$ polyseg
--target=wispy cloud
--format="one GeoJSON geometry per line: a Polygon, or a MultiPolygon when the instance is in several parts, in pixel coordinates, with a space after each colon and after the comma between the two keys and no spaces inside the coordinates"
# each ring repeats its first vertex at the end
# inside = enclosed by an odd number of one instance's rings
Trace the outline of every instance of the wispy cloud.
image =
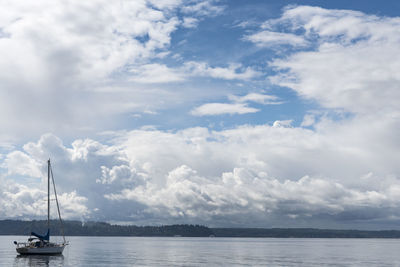
{"type": "Polygon", "coordinates": [[[210,77],[229,80],[236,80],[234,79],[243,80],[248,80],[261,75],[261,73],[255,70],[250,67],[243,68],[242,64],[230,64],[227,68],[221,67],[210,67],[207,63],[203,62],[199,62],[189,61],[191,62],[186,62],[184,67],[190,75],[199,76],[210,77]]]}
{"type": "Polygon", "coordinates": [[[242,96],[229,95],[229,99],[235,102],[243,103],[244,102],[253,102],[265,105],[276,104],[280,104],[283,102],[278,101],[279,99],[277,96],[265,94],[255,93],[249,93],[249,94],[242,96]]]}
{"type": "Polygon", "coordinates": [[[301,36],[290,33],[274,32],[266,30],[264,30],[254,34],[246,36],[245,37],[244,39],[252,42],[258,45],[259,46],[269,47],[270,46],[275,46],[285,44],[295,46],[305,46],[309,43],[301,36]]]}
{"type": "Polygon", "coordinates": [[[186,28],[193,28],[197,27],[198,23],[199,23],[199,19],[191,17],[185,17],[183,20],[182,26],[186,28]]]}
{"type": "Polygon", "coordinates": [[[131,68],[130,71],[131,75],[130,75],[128,80],[141,83],[165,83],[183,81],[185,78],[184,73],[178,70],[171,68],[169,68],[165,65],[152,63],[154,64],[150,64],[142,65],[137,68],[131,68]]]}
{"type": "Polygon", "coordinates": [[[241,64],[231,64],[227,67],[212,67],[207,64],[208,63],[202,62],[189,61],[184,63],[182,67],[168,67],[167,65],[155,63],[151,64],[143,64],[136,66],[130,66],[128,80],[134,82],[150,84],[155,83],[160,83],[181,82],[189,79],[193,77],[208,77],[216,79],[229,80],[242,80],[246,81],[252,79],[261,75],[261,73],[251,68],[252,67],[243,68],[241,64]]]}
{"type": "Polygon", "coordinates": [[[194,4],[182,7],[182,11],[183,13],[194,14],[198,16],[215,16],[220,14],[224,11],[225,7],[221,5],[216,5],[215,3],[219,1],[209,0],[201,1],[197,0],[192,2],[194,2],[194,4]]]}
{"type": "Polygon", "coordinates": [[[264,105],[272,105],[281,104],[282,102],[277,101],[278,97],[271,95],[262,94],[258,93],[252,93],[242,96],[229,95],[228,97],[233,103],[207,103],[199,106],[195,108],[191,111],[191,114],[197,116],[213,115],[232,114],[240,114],[255,113],[260,111],[260,109],[254,108],[249,106],[249,103],[252,102],[264,105]]]}
{"type": "Polygon", "coordinates": [[[259,109],[249,107],[245,104],[239,103],[207,103],[195,108],[191,111],[191,114],[197,116],[213,115],[232,114],[239,114],[254,113],[259,111],[259,109]]]}

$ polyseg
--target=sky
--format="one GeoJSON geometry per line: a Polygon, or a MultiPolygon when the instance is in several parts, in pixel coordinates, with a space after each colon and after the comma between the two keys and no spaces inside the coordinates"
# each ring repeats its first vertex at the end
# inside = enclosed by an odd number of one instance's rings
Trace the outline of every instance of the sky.
{"type": "Polygon", "coordinates": [[[46,219],[47,159],[51,158],[63,218],[84,221],[102,221],[119,224],[154,225],[182,223],[193,223],[216,227],[308,227],[350,229],[400,229],[400,3],[396,1],[332,1],[155,0],[115,1],[7,0],[0,3],[0,219],[46,219]]]}

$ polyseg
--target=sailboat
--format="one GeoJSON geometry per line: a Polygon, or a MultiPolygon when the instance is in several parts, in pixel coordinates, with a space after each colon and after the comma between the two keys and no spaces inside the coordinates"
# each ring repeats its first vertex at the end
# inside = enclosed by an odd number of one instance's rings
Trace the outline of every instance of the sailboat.
{"type": "Polygon", "coordinates": [[[44,236],[31,231],[31,237],[28,238],[28,242],[21,242],[13,241],[16,246],[16,250],[19,254],[24,255],[33,255],[37,254],[48,255],[53,255],[62,254],[63,250],[68,244],[65,238],[63,224],[61,217],[60,211],[53,174],[51,166],[50,159],[48,161],[48,179],[47,210],[47,232],[44,236]],[[58,216],[60,221],[62,235],[63,237],[63,243],[50,242],[50,183],[51,185],[50,178],[51,178],[54,190],[55,198],[57,205],[58,216]]]}

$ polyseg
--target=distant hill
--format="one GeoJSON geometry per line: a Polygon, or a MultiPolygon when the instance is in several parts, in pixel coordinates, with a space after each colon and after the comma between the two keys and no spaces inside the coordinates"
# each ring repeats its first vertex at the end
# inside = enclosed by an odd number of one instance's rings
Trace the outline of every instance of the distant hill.
{"type": "Polygon", "coordinates": [[[273,228],[269,229],[261,228],[211,228],[215,235],[219,237],[260,237],[283,238],[400,238],[400,231],[396,230],[369,231],[363,230],[338,230],[326,229],[304,228],[273,228]]]}
{"type": "MultiPolygon", "coordinates": [[[[89,222],[83,223],[79,221],[64,221],[65,236],[160,236],[171,237],[171,236],[194,237],[207,237],[211,236],[220,237],[251,237],[298,238],[400,238],[400,231],[394,230],[375,231],[353,230],[337,230],[325,229],[303,228],[272,228],[268,229],[264,228],[211,228],[200,225],[174,225],[156,226],[112,225],[108,223],[100,222],[89,222]]],[[[47,221],[43,220],[26,221],[14,220],[0,220],[0,235],[29,235],[32,230],[38,233],[45,233],[47,226],[47,221]]],[[[60,235],[59,230],[52,230],[51,235],[60,235]]],[[[59,226],[59,221],[53,220],[50,225],[59,226]]]]}
{"type": "MultiPolygon", "coordinates": [[[[210,228],[199,225],[178,225],[156,226],[130,226],[113,225],[102,222],[89,222],[83,223],[79,221],[64,221],[64,230],[66,236],[173,236],[196,237],[207,237],[214,234],[210,228]]],[[[43,220],[26,221],[12,220],[0,220],[0,235],[29,235],[33,231],[44,234],[47,229],[47,221],[43,220]]],[[[60,235],[59,222],[55,220],[50,222],[56,229],[51,228],[51,235],[60,235]]]]}

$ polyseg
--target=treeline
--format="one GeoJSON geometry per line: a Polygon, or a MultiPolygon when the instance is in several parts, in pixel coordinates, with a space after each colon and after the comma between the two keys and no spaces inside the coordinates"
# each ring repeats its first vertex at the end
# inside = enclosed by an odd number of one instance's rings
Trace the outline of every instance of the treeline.
{"type": "Polygon", "coordinates": [[[273,228],[269,229],[261,228],[211,228],[215,236],[222,237],[259,237],[282,238],[400,238],[400,231],[396,230],[366,231],[368,230],[338,230],[326,229],[304,228],[273,228]]]}
{"type": "MultiPolygon", "coordinates": [[[[210,228],[200,225],[189,225],[185,224],[181,225],[149,226],[119,225],[112,225],[108,223],[100,222],[87,222],[83,223],[79,221],[64,221],[64,230],[66,236],[150,236],[169,237],[173,236],[192,237],[260,237],[283,238],[400,238],[400,231],[394,230],[373,231],[355,230],[338,230],[305,228],[273,228],[269,229],[263,228],[210,228]]],[[[33,231],[39,234],[44,234],[47,230],[47,221],[43,220],[26,221],[14,220],[0,220],[0,235],[28,235],[33,231]]],[[[60,235],[60,222],[55,220],[51,222],[51,235],[60,235]]]]}
{"type": "MultiPolygon", "coordinates": [[[[65,235],[68,236],[172,236],[195,237],[207,237],[213,234],[212,230],[206,226],[196,225],[177,225],[155,226],[114,225],[108,223],[100,222],[87,222],[83,223],[79,221],[64,221],[63,223],[65,235]]],[[[33,231],[37,233],[45,233],[47,230],[47,221],[43,220],[26,221],[12,220],[2,220],[0,223],[0,235],[28,235],[33,231]]],[[[50,229],[52,235],[61,235],[60,221],[52,220],[50,229]]]]}

